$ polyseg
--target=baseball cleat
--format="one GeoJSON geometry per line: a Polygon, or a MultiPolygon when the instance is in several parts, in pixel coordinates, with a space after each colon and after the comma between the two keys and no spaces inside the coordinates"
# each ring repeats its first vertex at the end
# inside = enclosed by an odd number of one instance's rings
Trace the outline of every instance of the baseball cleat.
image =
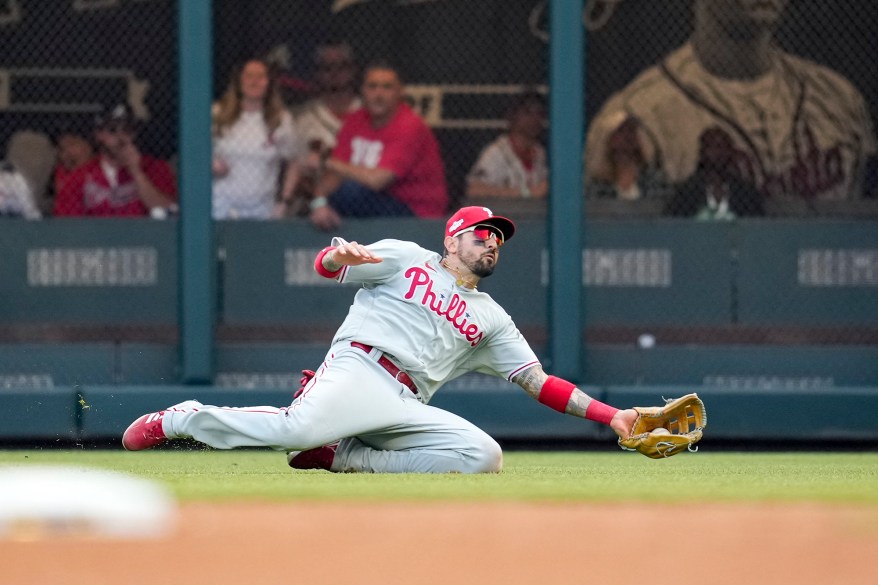
{"type": "Polygon", "coordinates": [[[287,453],[287,459],[290,467],[296,469],[322,469],[330,471],[339,443],[331,444],[304,451],[291,451],[287,453]]]}
{"type": "Polygon", "coordinates": [[[124,433],[122,439],[123,447],[129,451],[137,451],[152,448],[168,440],[163,429],[163,418],[167,412],[187,409],[201,406],[201,403],[194,400],[189,400],[168,408],[168,409],[143,415],[130,424],[124,433]]]}
{"type": "Polygon", "coordinates": [[[162,426],[162,420],[166,411],[160,411],[143,415],[134,421],[126,430],[123,435],[122,440],[123,447],[129,451],[135,451],[147,449],[155,446],[165,441],[166,439],[162,426]]]}

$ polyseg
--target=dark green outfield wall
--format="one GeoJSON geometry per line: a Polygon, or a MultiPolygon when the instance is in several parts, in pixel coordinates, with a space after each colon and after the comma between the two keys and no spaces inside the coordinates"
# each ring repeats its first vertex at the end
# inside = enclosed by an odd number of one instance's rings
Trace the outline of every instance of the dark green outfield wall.
{"type": "MultiPolygon", "coordinates": [[[[661,404],[661,398],[676,397],[689,392],[698,392],[705,402],[708,412],[707,438],[730,440],[878,440],[878,426],[874,421],[874,413],[878,411],[878,387],[843,387],[803,390],[732,389],[700,386],[608,386],[582,386],[589,394],[620,407],[661,404]]],[[[81,441],[119,439],[126,426],[138,416],[190,398],[196,398],[205,403],[230,406],[263,405],[283,406],[291,401],[291,392],[284,389],[245,389],[164,385],[160,386],[96,386],[60,387],[37,391],[4,391],[0,413],[0,440],[81,441]]],[[[503,381],[472,376],[453,383],[437,394],[432,404],[456,413],[472,421],[493,436],[505,439],[611,439],[609,428],[559,414],[533,401],[516,387],[503,381]]]]}
{"type": "MultiPolygon", "coordinates": [[[[878,412],[878,223],[872,221],[744,221],[728,224],[654,220],[585,222],[583,259],[585,348],[580,383],[616,405],[653,404],[661,397],[697,390],[708,399],[712,436],[747,438],[763,432],[747,419],[755,404],[787,414],[771,433],[779,438],[799,438],[803,432],[826,437],[875,439],[878,427],[865,413],[878,412]],[[640,347],[635,341],[643,333],[655,336],[655,346],[640,347]]],[[[181,385],[178,327],[178,228],[176,221],[47,221],[39,222],[5,221],[0,239],[0,438],[97,438],[117,435],[132,416],[194,396],[223,404],[287,404],[300,369],[318,366],[334,329],[343,318],[355,290],[316,277],[310,266],[314,255],[329,239],[303,222],[243,222],[216,226],[219,323],[214,350],[215,375],[211,386],[181,385]],[[76,397],[81,394],[90,408],[83,410],[76,397]]],[[[495,434],[512,438],[592,436],[600,430],[547,412],[508,384],[477,376],[451,385],[436,396],[435,405],[461,413],[495,434]]],[[[508,310],[542,357],[547,354],[546,307],[548,277],[544,221],[520,221],[517,237],[504,248],[500,270],[482,285],[508,310]]],[[[401,219],[391,222],[348,222],[343,231],[346,238],[367,242],[393,235],[436,249],[441,245],[442,223],[401,219]]]]}
{"type": "MultiPolygon", "coordinates": [[[[758,220],[718,223],[646,219],[585,222],[583,255],[586,325],[688,326],[745,325],[878,326],[878,221],[758,220]]],[[[35,323],[149,325],[176,324],[178,297],[177,223],[173,221],[129,220],[52,220],[40,222],[6,221],[0,231],[0,325],[35,323]]],[[[222,258],[219,293],[220,318],[223,323],[289,325],[337,323],[345,314],[352,292],[317,277],[311,269],[312,254],[326,245],[329,238],[303,222],[240,222],[217,225],[218,252],[222,258]]],[[[501,269],[483,284],[523,328],[545,325],[547,268],[544,221],[520,221],[517,236],[505,247],[501,269]]],[[[442,222],[395,218],[392,223],[349,220],[343,229],[346,239],[368,242],[387,237],[412,240],[435,250],[441,247],[442,222]]]]}

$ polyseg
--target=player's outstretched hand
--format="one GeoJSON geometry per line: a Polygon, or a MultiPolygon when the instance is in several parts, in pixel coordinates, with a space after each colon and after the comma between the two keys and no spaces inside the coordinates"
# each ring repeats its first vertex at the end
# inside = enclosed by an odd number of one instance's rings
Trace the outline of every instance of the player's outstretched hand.
{"type": "Polygon", "coordinates": [[[638,417],[638,413],[633,409],[624,409],[617,412],[610,422],[610,426],[616,433],[620,439],[627,439],[630,435],[634,424],[638,417]]]}
{"type": "Polygon", "coordinates": [[[343,266],[355,266],[365,264],[376,264],[382,262],[382,258],[371,253],[365,246],[355,242],[346,242],[336,247],[333,253],[332,260],[336,263],[343,266]]]}

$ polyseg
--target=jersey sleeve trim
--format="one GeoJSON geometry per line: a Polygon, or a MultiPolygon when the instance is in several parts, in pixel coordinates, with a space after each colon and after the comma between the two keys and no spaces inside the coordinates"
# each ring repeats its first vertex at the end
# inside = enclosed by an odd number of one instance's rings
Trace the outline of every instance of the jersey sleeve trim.
{"type": "Polygon", "coordinates": [[[540,362],[536,360],[527,363],[517,368],[510,373],[507,377],[507,381],[511,382],[514,377],[523,371],[540,363],[540,362]]]}

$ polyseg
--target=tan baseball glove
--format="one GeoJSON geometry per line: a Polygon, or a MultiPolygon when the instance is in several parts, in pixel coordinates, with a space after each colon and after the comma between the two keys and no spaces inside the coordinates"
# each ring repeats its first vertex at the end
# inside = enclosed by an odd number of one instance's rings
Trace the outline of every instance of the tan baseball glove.
{"type": "Polygon", "coordinates": [[[691,451],[698,450],[692,446],[702,438],[702,432],[707,423],[706,407],[694,392],[677,399],[666,400],[666,405],[659,407],[633,407],[639,415],[634,424],[630,436],[626,439],[619,439],[620,446],[626,450],[637,451],[651,458],[658,459],[673,456],[687,449],[691,451]]]}

